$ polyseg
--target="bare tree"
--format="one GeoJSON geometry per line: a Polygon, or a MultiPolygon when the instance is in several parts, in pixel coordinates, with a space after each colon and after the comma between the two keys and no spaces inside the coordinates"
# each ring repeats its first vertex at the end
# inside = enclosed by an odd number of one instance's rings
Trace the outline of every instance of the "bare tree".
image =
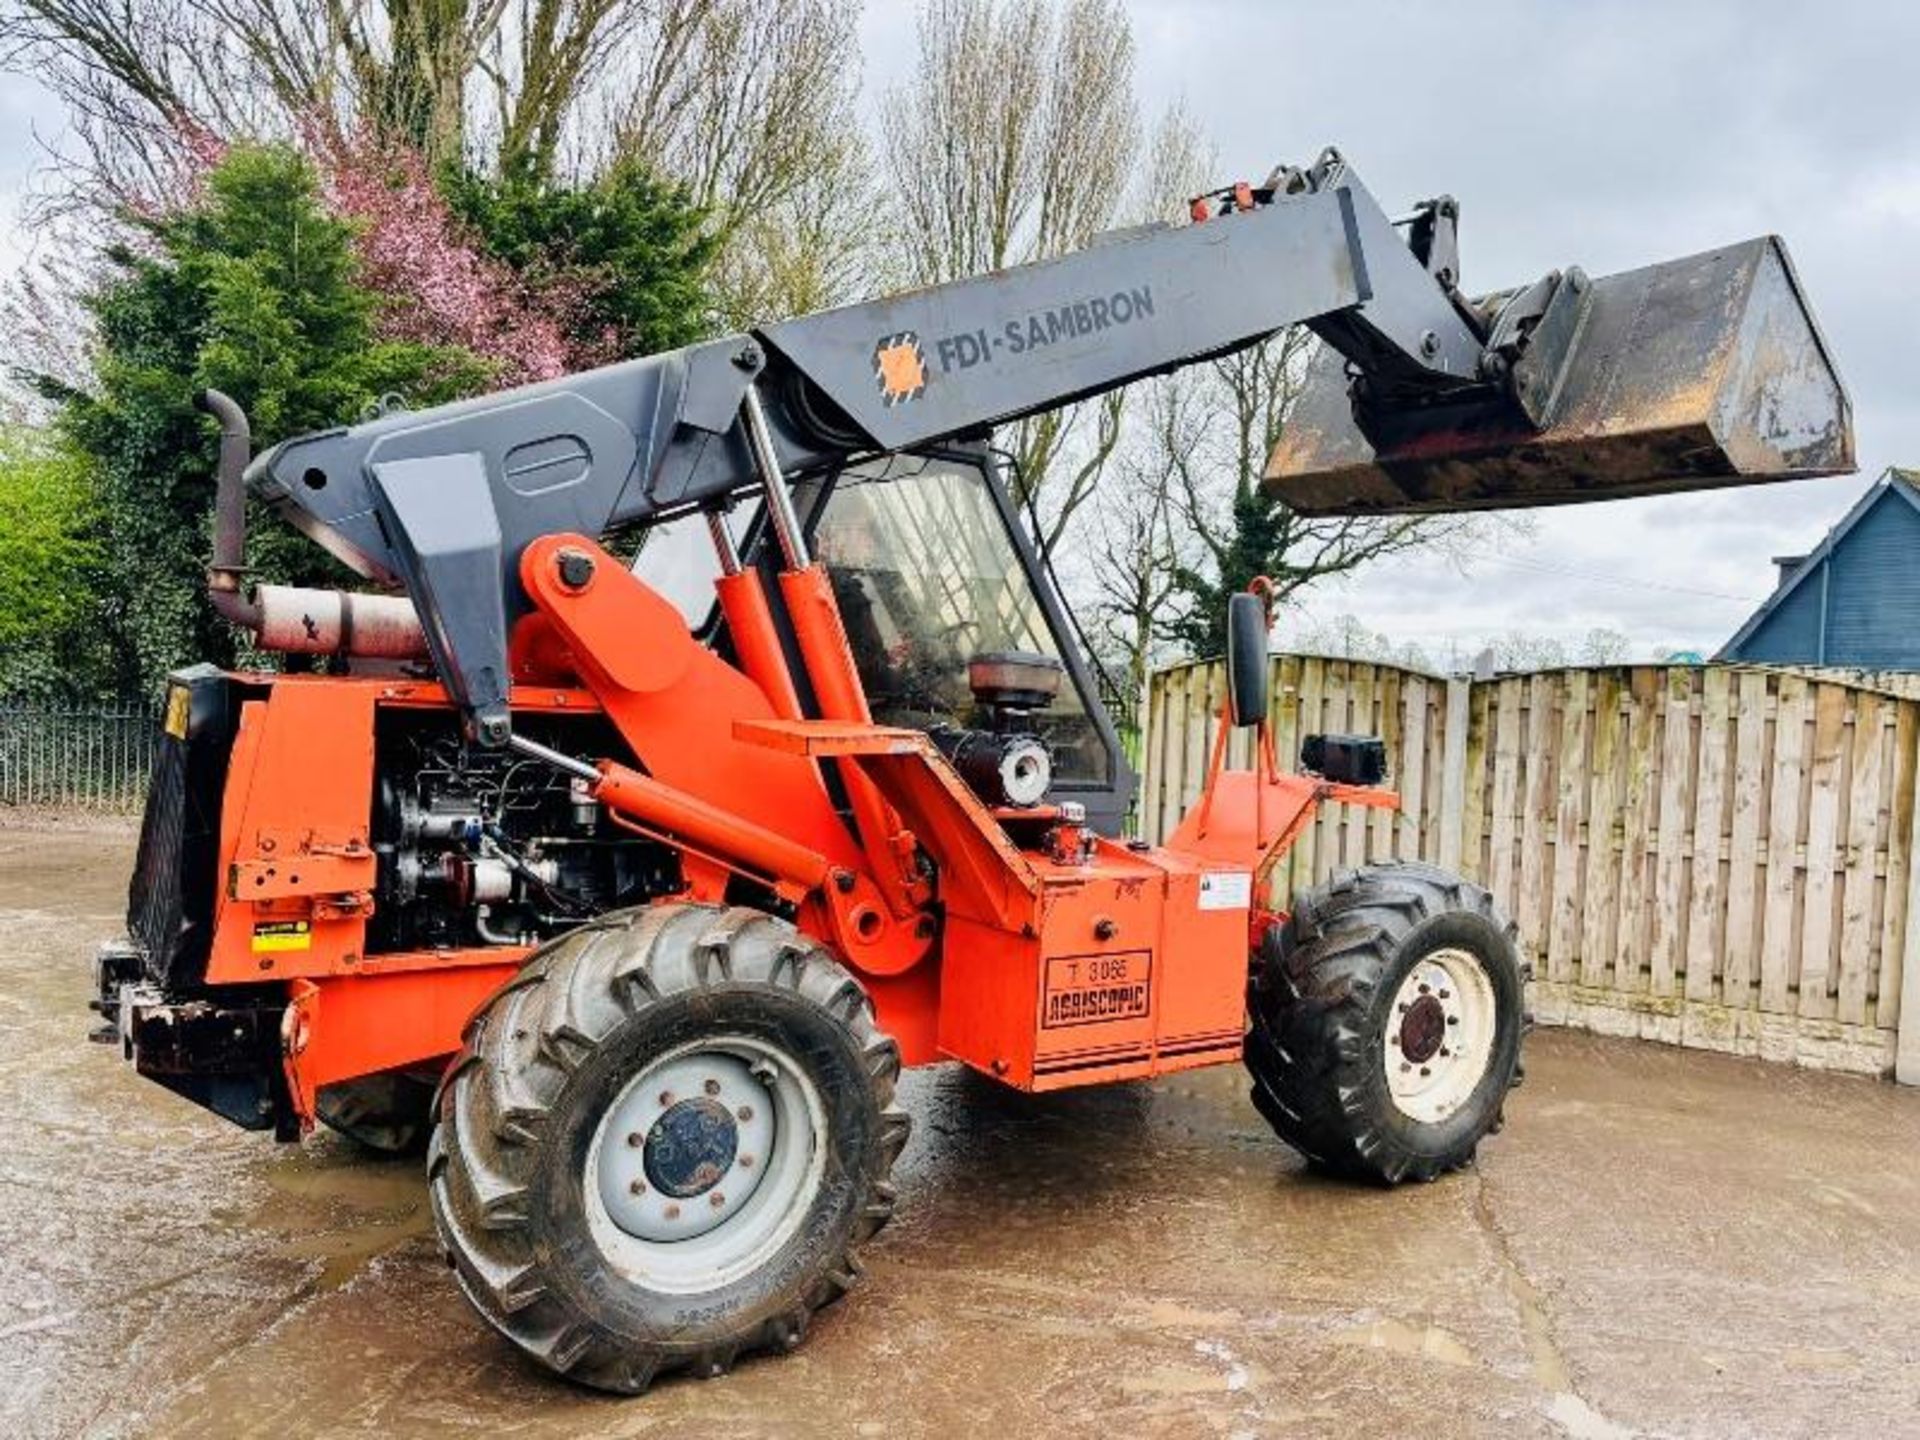
{"type": "Polygon", "coordinates": [[[859,77],[858,0],[656,0],[642,33],[633,37],[611,79],[617,88],[610,143],[622,153],[639,156],[688,186],[695,200],[714,211],[724,233],[771,208],[842,157],[848,133],[856,128],[853,105],[859,77]]]}
{"type": "Polygon", "coordinates": [[[859,83],[858,0],[656,0],[608,73],[609,147],[685,184],[695,202],[707,210],[722,245],[717,277],[722,311],[733,324],[753,323],[848,299],[864,288],[864,249],[871,227],[869,163],[855,106],[859,83]]]}
{"type": "MultiPolygon", "coordinates": [[[[1032,512],[1037,542],[1045,553],[1055,553],[1077,515],[1108,481],[1109,466],[1122,448],[1126,432],[1128,391],[1119,389],[1085,405],[1048,412],[1024,422],[1020,437],[1023,472],[1032,474],[1020,497],[1032,512]],[[1037,487],[1051,468],[1060,476],[1042,507],[1037,487]]],[[[1206,188],[1215,162],[1211,144],[1185,104],[1177,101],[1157,121],[1147,147],[1144,164],[1128,186],[1120,218],[1136,224],[1167,223],[1166,217],[1184,213],[1185,201],[1206,188]]],[[[1153,403],[1184,413],[1184,380],[1173,375],[1151,383],[1159,388],[1153,403]]],[[[1165,490],[1173,475],[1164,456],[1158,461],[1132,460],[1130,469],[1157,474],[1155,493],[1165,490]]],[[[1145,421],[1147,432],[1166,439],[1169,416],[1164,411],[1145,421]]]]}
{"type": "MultiPolygon", "coordinates": [[[[1130,22],[1117,0],[926,0],[920,15],[917,64],[911,79],[884,94],[881,111],[885,168],[897,221],[893,242],[901,283],[931,284],[1054,256],[1080,246],[1123,213],[1132,187],[1140,122],[1133,86],[1134,44],[1130,22]]],[[[1048,515],[1039,539],[1050,548],[1088,496],[1121,439],[1123,400],[1115,395],[1024,420],[1011,437],[1021,476],[1016,499],[1048,515]],[[1075,442],[1081,446],[1070,467],[1060,462],[1075,442]]]]}
{"type": "Polygon", "coordinates": [[[1570,663],[1566,648],[1557,638],[1532,633],[1518,629],[1512,629],[1488,641],[1487,651],[1499,671],[1517,672],[1561,667],[1570,663]]]}
{"type": "Polygon", "coordinates": [[[1152,438],[1129,445],[1096,500],[1087,507],[1083,527],[1089,564],[1075,573],[1094,627],[1096,644],[1129,702],[1137,704],[1160,649],[1171,611],[1182,605],[1177,573],[1188,538],[1179,523],[1178,498],[1192,478],[1185,473],[1200,439],[1190,388],[1173,375],[1145,383],[1131,417],[1134,431],[1151,431],[1152,438]]]}
{"type": "Polygon", "coordinates": [[[1218,165],[1217,149],[1184,99],[1177,99],[1164,110],[1154,126],[1146,150],[1145,161],[1131,192],[1129,222],[1139,224],[1166,223],[1186,216],[1190,199],[1214,186],[1218,165]]]}
{"type": "Polygon", "coordinates": [[[1319,581],[1415,549],[1442,547],[1456,551],[1485,524],[1474,516],[1303,516],[1262,492],[1261,481],[1267,458],[1289,421],[1302,388],[1314,340],[1306,330],[1295,327],[1195,371],[1196,404],[1205,418],[1198,450],[1181,472],[1185,478],[1176,499],[1182,525],[1195,538],[1200,562],[1181,566],[1180,585],[1190,604],[1166,623],[1165,634],[1196,654],[1218,653],[1224,644],[1225,597],[1261,575],[1271,581],[1281,602],[1319,581]]]}
{"type": "Polygon", "coordinates": [[[183,150],[202,136],[290,136],[317,125],[343,132],[363,125],[410,144],[432,163],[458,163],[537,179],[635,154],[687,188],[722,240],[718,276],[727,317],[744,321],[849,296],[860,273],[853,255],[866,232],[867,164],[856,118],[858,0],[17,0],[0,17],[0,65],[31,70],[64,98],[80,145],[71,185],[114,203],[169,194],[183,169],[183,150]]]}
{"type": "Polygon", "coordinates": [[[812,312],[865,297],[871,287],[873,185],[868,155],[857,133],[850,131],[845,144],[780,200],[740,221],[715,262],[713,286],[724,322],[736,329],[812,312]]]}
{"type": "Polygon", "coordinates": [[[1425,649],[1415,642],[1396,642],[1389,634],[1374,629],[1352,613],[1340,613],[1328,619],[1301,622],[1283,642],[1284,648],[1329,656],[1383,662],[1411,669],[1431,669],[1431,663],[1425,649]]]}
{"type": "Polygon", "coordinates": [[[575,29],[604,30],[614,11],[639,0],[524,0],[513,10],[510,0],[41,0],[17,0],[0,23],[0,57],[11,69],[29,69],[65,101],[90,179],[115,195],[151,193],[176,164],[179,145],[199,135],[284,135],[304,125],[367,123],[414,145],[435,162],[464,157],[469,87],[490,52],[498,58],[510,29],[543,53],[565,58],[581,45],[575,29]],[[547,22],[549,31],[536,37],[531,28],[547,22]]]}
{"type": "Polygon", "coordinates": [[[1629,637],[1620,631],[1605,627],[1596,627],[1589,630],[1579,646],[1579,657],[1582,664],[1600,666],[1621,664],[1627,661],[1630,651],[1629,637]]]}

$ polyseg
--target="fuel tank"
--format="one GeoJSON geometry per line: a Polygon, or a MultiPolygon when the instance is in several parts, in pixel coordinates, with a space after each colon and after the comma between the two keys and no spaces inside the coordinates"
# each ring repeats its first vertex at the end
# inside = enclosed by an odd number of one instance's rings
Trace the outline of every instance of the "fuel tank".
{"type": "Polygon", "coordinates": [[[1769,236],[1578,284],[1591,294],[1551,380],[1518,404],[1511,383],[1382,419],[1357,410],[1342,356],[1325,346],[1310,363],[1306,387],[1264,473],[1267,492],[1304,514],[1435,512],[1544,506],[1845,473],[1855,468],[1851,413],[1846,393],[1781,239],[1769,236]]]}

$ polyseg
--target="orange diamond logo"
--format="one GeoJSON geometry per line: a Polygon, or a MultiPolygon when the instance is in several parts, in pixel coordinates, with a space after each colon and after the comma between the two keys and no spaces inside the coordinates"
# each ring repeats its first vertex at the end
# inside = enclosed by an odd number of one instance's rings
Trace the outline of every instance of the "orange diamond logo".
{"type": "Polygon", "coordinates": [[[924,392],[928,378],[924,357],[917,334],[908,330],[882,338],[877,345],[874,356],[874,374],[885,404],[891,407],[917,398],[924,392]]]}

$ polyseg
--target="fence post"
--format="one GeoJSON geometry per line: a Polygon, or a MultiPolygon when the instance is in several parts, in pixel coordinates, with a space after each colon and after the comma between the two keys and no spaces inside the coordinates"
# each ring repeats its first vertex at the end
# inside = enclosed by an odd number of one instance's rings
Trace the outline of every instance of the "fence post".
{"type": "Polygon", "coordinates": [[[1895,1078],[1898,1083],[1920,1086],[1920,799],[1916,800],[1912,824],[1912,839],[1907,848],[1907,912],[1901,964],[1901,981],[1895,1062],[1895,1078]]]}
{"type": "Polygon", "coordinates": [[[1152,725],[1157,690],[1164,684],[1165,668],[1148,667],[1140,691],[1136,721],[1138,754],[1136,789],[1129,810],[1126,827],[1128,835],[1158,841],[1160,837],[1158,788],[1163,779],[1158,758],[1160,737],[1152,725]]]}
{"type": "Polygon", "coordinates": [[[1442,753],[1441,800],[1439,823],[1438,863],[1442,868],[1459,873],[1462,861],[1462,837],[1461,818],[1465,809],[1466,763],[1470,723],[1472,682],[1471,677],[1456,675],[1448,678],[1442,753]]]}

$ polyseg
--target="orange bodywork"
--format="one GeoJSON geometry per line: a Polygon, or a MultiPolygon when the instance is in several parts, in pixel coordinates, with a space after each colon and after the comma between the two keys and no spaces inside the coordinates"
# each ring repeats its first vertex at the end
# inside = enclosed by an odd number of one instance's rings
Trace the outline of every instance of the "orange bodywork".
{"type": "MultiPolygon", "coordinates": [[[[724,612],[739,632],[739,669],[691,636],[680,613],[588,538],[555,535],[526,550],[521,579],[534,607],[513,637],[515,713],[602,714],[622,736],[632,757],[598,757],[593,793],[616,823],[679,848],[687,898],[721,899],[729,874],[749,877],[792,905],[799,926],[832,948],[860,977],[907,1064],[956,1059],[1022,1088],[1041,1089],[1144,1076],[1232,1059],[1240,1053],[1249,945],[1273,917],[1258,904],[1264,874],[1325,799],[1391,806],[1393,794],[1278,773],[1264,732],[1254,771],[1225,771],[1218,745],[1206,797],[1164,847],[1115,842],[1056,824],[1057,810],[995,811],[974,795],[924,733],[872,724],[823,570],[789,570],[780,587],[823,719],[804,721],[759,579],[748,571],[721,581],[724,612]],[[564,549],[593,559],[585,584],[568,584],[556,559],[564,549]],[[832,770],[849,807],[843,816],[824,777],[832,770]]],[[[397,679],[276,677],[243,703],[224,795],[215,937],[206,978],[214,984],[285,982],[289,995],[282,1045],[294,1110],[310,1124],[318,1088],[375,1071],[438,1064],[458,1047],[466,1019],[515,973],[528,951],[515,945],[367,954],[377,865],[370,837],[377,710],[448,706],[438,684],[397,679]]]]}

